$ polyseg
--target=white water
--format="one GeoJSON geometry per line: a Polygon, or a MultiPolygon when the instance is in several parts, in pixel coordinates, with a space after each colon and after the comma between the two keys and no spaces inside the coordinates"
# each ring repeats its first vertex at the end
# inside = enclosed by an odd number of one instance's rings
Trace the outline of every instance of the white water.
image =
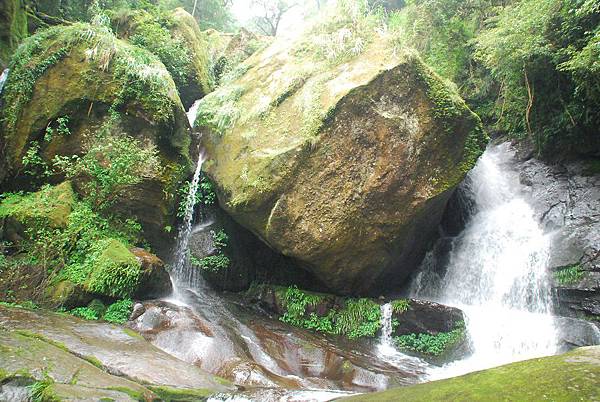
{"type": "Polygon", "coordinates": [[[470,221],[462,233],[454,240],[446,272],[439,285],[423,283],[427,278],[436,277],[425,269],[413,284],[413,296],[431,298],[446,304],[461,308],[466,313],[466,325],[474,354],[465,359],[431,371],[430,379],[445,378],[529,358],[551,355],[557,352],[557,333],[552,315],[552,304],[547,275],[547,265],[551,238],[551,234],[544,233],[534,216],[533,210],[523,196],[523,188],[515,171],[511,170],[510,160],[514,157],[508,145],[504,144],[487,150],[469,175],[468,192],[475,202],[475,209],[470,221]]]}
{"type": "MultiPolygon", "coordinates": [[[[201,149],[198,156],[198,160],[192,181],[189,187],[185,205],[186,205],[185,214],[182,223],[178,229],[178,234],[174,257],[174,261],[171,273],[171,277],[174,283],[174,298],[178,300],[179,287],[194,284],[199,278],[198,270],[191,267],[188,261],[188,248],[190,236],[193,230],[194,210],[197,200],[196,198],[201,176],[202,165],[205,160],[205,155],[203,149],[201,149]]],[[[200,100],[197,100],[191,107],[187,113],[188,118],[192,127],[195,121],[196,115],[200,100]]]]}
{"type": "Polygon", "coordinates": [[[9,74],[9,69],[4,69],[1,75],[0,76],[0,94],[2,93],[3,89],[9,74]]]}

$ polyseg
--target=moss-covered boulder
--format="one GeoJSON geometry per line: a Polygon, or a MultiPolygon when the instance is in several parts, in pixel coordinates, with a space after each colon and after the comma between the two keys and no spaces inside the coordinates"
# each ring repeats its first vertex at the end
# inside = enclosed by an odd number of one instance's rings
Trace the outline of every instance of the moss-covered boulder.
{"type": "Polygon", "coordinates": [[[184,106],[188,108],[196,101],[212,90],[209,72],[208,47],[205,36],[201,31],[195,19],[182,8],[178,8],[169,13],[148,12],[141,10],[133,10],[123,13],[116,13],[112,19],[112,23],[118,36],[155,54],[164,64],[173,78],[184,106]]]}
{"type": "Polygon", "coordinates": [[[150,242],[162,240],[163,228],[174,225],[176,202],[176,189],[190,170],[189,146],[190,142],[189,125],[174,83],[164,65],[150,53],[116,38],[107,26],[77,23],[69,26],[58,26],[43,31],[27,39],[13,58],[10,74],[3,93],[1,115],[2,122],[0,170],[0,188],[4,190],[23,189],[45,182],[57,182],[66,177],[73,179],[77,192],[97,206],[110,207],[112,212],[139,219],[150,242]]]}
{"type": "Polygon", "coordinates": [[[0,4],[0,70],[6,68],[12,54],[19,44],[28,34],[27,27],[27,15],[25,11],[24,0],[3,0],[0,4]]]}
{"type": "Polygon", "coordinates": [[[406,401],[525,401],[549,400],[556,401],[585,400],[598,400],[600,396],[600,345],[576,349],[563,355],[542,358],[525,361],[477,372],[454,378],[394,389],[379,393],[368,394],[342,399],[349,401],[385,402],[406,401]]]}
{"type": "Polygon", "coordinates": [[[38,192],[27,194],[5,194],[0,203],[0,242],[3,246],[0,261],[0,299],[9,300],[8,296],[16,300],[34,300],[53,306],[75,307],[85,305],[96,296],[108,300],[132,297],[159,297],[168,294],[172,290],[170,279],[163,262],[159,258],[145,250],[134,246],[141,242],[137,226],[113,217],[106,218],[94,211],[88,203],[80,199],[73,190],[69,181],[55,186],[46,185],[38,192]]]}
{"type": "Polygon", "coordinates": [[[249,58],[238,70],[240,76],[204,98],[200,106],[196,123],[204,132],[202,142],[207,152],[206,171],[216,184],[220,203],[238,222],[252,231],[273,248],[299,261],[333,290],[343,293],[370,292],[376,283],[391,286],[403,281],[416,268],[435,234],[447,201],[455,188],[474,164],[487,141],[479,119],[452,90],[413,53],[399,49],[391,39],[380,33],[369,16],[355,23],[336,21],[315,27],[294,42],[283,39],[249,58]]]}
{"type": "Polygon", "coordinates": [[[37,192],[24,197],[19,195],[9,196],[0,203],[0,239],[17,244],[23,239],[31,235],[30,230],[36,227],[43,227],[50,230],[67,228],[68,218],[75,202],[75,195],[70,182],[67,181],[55,187],[48,186],[37,192]]]}

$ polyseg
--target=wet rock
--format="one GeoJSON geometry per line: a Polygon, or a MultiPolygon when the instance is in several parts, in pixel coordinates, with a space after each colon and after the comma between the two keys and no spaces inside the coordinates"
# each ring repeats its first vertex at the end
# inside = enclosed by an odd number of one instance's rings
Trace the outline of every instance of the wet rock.
{"type": "MultiPolygon", "coordinates": [[[[227,383],[154,347],[138,336],[134,336],[117,326],[91,322],[49,312],[8,308],[0,306],[0,342],[3,346],[0,350],[0,366],[5,372],[14,373],[24,368],[37,380],[43,379],[44,368],[48,370],[55,383],[70,385],[75,377],[77,385],[101,390],[111,388],[132,390],[136,393],[153,395],[173,392],[177,389],[184,395],[206,396],[211,393],[233,389],[227,383]]],[[[77,392],[75,388],[67,392],[77,392]]]]}
{"type": "Polygon", "coordinates": [[[382,360],[368,344],[335,340],[289,326],[277,320],[272,320],[245,307],[246,301],[235,298],[226,298],[214,294],[209,290],[204,290],[200,293],[184,293],[184,298],[177,301],[178,305],[163,301],[144,302],[146,312],[129,324],[154,345],[179,358],[244,386],[255,386],[294,389],[339,389],[363,392],[384,389],[389,386],[415,383],[423,373],[424,363],[408,357],[394,365],[382,360]]]}
{"type": "Polygon", "coordinates": [[[559,336],[559,349],[564,352],[572,349],[576,347],[591,346],[600,344],[600,330],[592,323],[584,320],[565,317],[555,317],[555,323],[559,336]]]}
{"type": "Polygon", "coordinates": [[[464,324],[465,319],[464,314],[460,309],[433,302],[422,300],[408,299],[406,310],[402,309],[394,311],[392,317],[398,319],[398,325],[394,331],[394,335],[403,335],[413,333],[417,334],[421,333],[436,334],[442,332],[449,332],[459,326],[464,324]]]}
{"type": "Polygon", "coordinates": [[[532,158],[519,163],[521,181],[529,190],[528,195],[531,199],[538,217],[546,230],[554,233],[549,263],[553,278],[553,287],[560,314],[576,317],[597,320],[600,315],[600,174],[594,167],[594,161],[586,161],[568,162],[551,165],[532,158]]]}
{"type": "Polygon", "coordinates": [[[317,48],[310,45],[318,41],[309,35],[295,41],[282,40],[248,59],[243,65],[248,72],[205,98],[199,112],[197,123],[203,132],[202,143],[207,151],[206,171],[216,184],[220,205],[238,222],[257,235],[272,248],[294,259],[337,293],[362,294],[383,286],[393,287],[404,281],[417,267],[437,231],[445,206],[455,187],[474,164],[486,141],[479,120],[452,91],[411,52],[397,52],[385,36],[367,44],[361,55],[337,64],[325,61],[317,48]],[[220,123],[226,116],[229,120],[225,127],[220,123]]]}
{"type": "Polygon", "coordinates": [[[133,307],[132,312],[129,318],[130,322],[135,320],[143,314],[146,312],[144,305],[142,303],[136,302],[133,307]]]}
{"type": "Polygon", "coordinates": [[[163,261],[155,255],[141,248],[133,248],[130,251],[137,259],[141,266],[141,273],[138,287],[134,295],[136,298],[154,298],[166,296],[172,292],[172,283],[163,261]]]}

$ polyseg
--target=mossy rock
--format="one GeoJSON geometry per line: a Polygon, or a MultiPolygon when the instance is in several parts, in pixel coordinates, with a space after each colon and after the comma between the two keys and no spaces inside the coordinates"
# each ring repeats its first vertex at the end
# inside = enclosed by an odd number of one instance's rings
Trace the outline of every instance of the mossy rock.
{"type": "Polygon", "coordinates": [[[20,43],[28,35],[27,26],[27,15],[25,11],[24,0],[3,0],[0,5],[0,70],[6,68],[13,53],[20,43]]]}
{"type": "Polygon", "coordinates": [[[153,13],[142,10],[133,10],[113,14],[112,23],[118,36],[149,51],[157,56],[163,63],[169,71],[174,80],[185,108],[189,108],[195,101],[211,91],[209,69],[208,50],[205,36],[201,31],[195,19],[186,11],[182,8],[178,8],[169,13],[163,13],[155,11],[153,13]]]}
{"type": "MultiPolygon", "coordinates": [[[[164,65],[151,53],[116,38],[107,27],[78,23],[67,26],[56,26],[40,32],[26,40],[12,59],[11,71],[2,96],[3,105],[1,111],[3,152],[0,170],[0,187],[5,190],[18,189],[49,180],[60,181],[50,172],[55,157],[81,156],[103,139],[98,133],[109,124],[111,135],[126,137],[156,147],[160,161],[160,174],[144,175],[140,183],[124,190],[115,202],[114,210],[128,216],[134,216],[141,222],[150,241],[157,243],[162,236],[164,227],[174,225],[174,212],[176,208],[176,189],[192,169],[189,151],[191,141],[188,121],[174,83],[164,65]],[[56,127],[58,119],[68,118],[68,134],[47,136],[48,128],[56,127]],[[28,174],[27,157],[33,155],[46,170],[40,174],[28,174]]],[[[84,196],[78,181],[75,190],[84,196]]]]}
{"type": "Polygon", "coordinates": [[[3,222],[0,237],[17,244],[24,238],[28,238],[27,229],[43,228],[54,229],[64,229],[67,225],[69,217],[76,199],[70,182],[65,182],[57,186],[52,187],[48,186],[37,192],[25,196],[17,195],[11,195],[0,203],[0,218],[3,222]]]}
{"type": "Polygon", "coordinates": [[[371,402],[398,401],[514,401],[533,401],[546,400],[559,401],[582,400],[598,400],[600,396],[600,346],[594,346],[577,349],[562,355],[529,360],[473,373],[454,378],[399,388],[378,393],[367,394],[343,399],[345,401],[367,401],[371,402]]]}
{"type": "Polygon", "coordinates": [[[202,141],[208,156],[203,168],[216,184],[220,205],[241,224],[256,234],[272,248],[294,259],[338,293],[367,293],[377,285],[394,287],[403,282],[418,266],[437,230],[448,199],[482,152],[487,140],[479,119],[447,84],[427,67],[415,53],[398,48],[392,39],[375,32],[377,27],[361,28],[345,20],[314,28],[294,42],[282,39],[246,60],[239,68],[240,78],[225,84],[202,100],[196,123],[203,132],[202,141]],[[361,39],[360,52],[351,47],[332,53],[322,44],[335,40],[344,29],[361,39]]]}

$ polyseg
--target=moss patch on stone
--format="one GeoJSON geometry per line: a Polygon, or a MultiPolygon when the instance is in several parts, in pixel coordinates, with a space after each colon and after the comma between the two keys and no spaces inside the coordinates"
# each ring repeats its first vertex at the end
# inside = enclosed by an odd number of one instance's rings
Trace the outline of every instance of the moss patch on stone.
{"type": "Polygon", "coordinates": [[[596,346],[577,349],[563,355],[535,359],[511,364],[445,380],[437,381],[375,393],[351,397],[343,400],[376,402],[393,401],[475,401],[479,400],[494,401],[527,401],[550,400],[556,401],[581,400],[596,400],[600,398],[600,347],[596,346]]]}
{"type": "Polygon", "coordinates": [[[193,400],[196,401],[205,401],[213,392],[207,389],[195,389],[175,388],[164,386],[149,386],[150,389],[157,394],[160,398],[166,402],[187,401],[193,400]]]}

